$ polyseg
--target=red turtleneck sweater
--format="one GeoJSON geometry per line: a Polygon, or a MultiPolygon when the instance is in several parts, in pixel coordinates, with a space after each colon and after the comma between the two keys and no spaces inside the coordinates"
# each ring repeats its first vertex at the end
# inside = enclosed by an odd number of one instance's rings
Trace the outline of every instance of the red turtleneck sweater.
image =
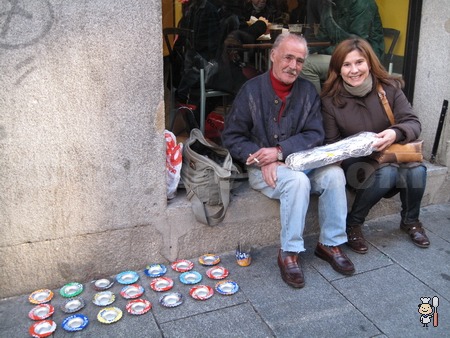
{"type": "Polygon", "coordinates": [[[279,122],[286,103],[286,98],[290,92],[293,86],[293,82],[292,84],[286,84],[280,81],[274,77],[273,72],[271,69],[270,73],[270,77],[272,86],[277,96],[282,100],[282,104],[278,115],[278,122],[279,122]]]}

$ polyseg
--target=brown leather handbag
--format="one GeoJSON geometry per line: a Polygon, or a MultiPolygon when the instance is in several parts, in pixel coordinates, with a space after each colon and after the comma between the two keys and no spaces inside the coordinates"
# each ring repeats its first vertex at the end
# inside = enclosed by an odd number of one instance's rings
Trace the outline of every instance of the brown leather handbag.
{"type": "MultiPolygon", "coordinates": [[[[375,160],[379,163],[398,163],[419,162],[423,161],[422,147],[423,149],[423,140],[417,140],[406,144],[401,144],[395,143],[391,145],[387,148],[382,151],[378,152],[374,152],[369,156],[375,160]]],[[[394,116],[387,100],[385,92],[380,84],[377,86],[379,98],[390,121],[391,125],[395,124],[394,116]]]]}

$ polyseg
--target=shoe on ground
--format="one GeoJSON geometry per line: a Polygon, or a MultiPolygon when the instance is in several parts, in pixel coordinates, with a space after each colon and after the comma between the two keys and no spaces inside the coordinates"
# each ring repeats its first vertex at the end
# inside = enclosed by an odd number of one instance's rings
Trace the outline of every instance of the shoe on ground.
{"type": "Polygon", "coordinates": [[[286,256],[283,260],[282,251],[280,248],[278,256],[278,263],[282,279],[289,285],[295,288],[301,288],[305,285],[303,273],[299,263],[299,259],[298,255],[292,255],[286,256]]]}
{"type": "Polygon", "coordinates": [[[361,225],[352,225],[354,226],[347,225],[347,229],[346,229],[348,240],[346,244],[349,248],[355,252],[360,254],[364,254],[367,253],[368,249],[365,239],[362,233],[361,225]]]}
{"type": "Polygon", "coordinates": [[[430,246],[430,242],[420,221],[415,222],[411,224],[406,224],[402,221],[400,224],[400,229],[405,232],[408,233],[413,243],[418,246],[422,248],[426,248],[430,246]]]}
{"type": "Polygon", "coordinates": [[[336,271],[342,274],[347,275],[352,275],[355,271],[354,265],[340,247],[336,246],[326,246],[320,243],[318,243],[315,250],[315,255],[320,258],[328,262],[332,267],[336,271]]]}

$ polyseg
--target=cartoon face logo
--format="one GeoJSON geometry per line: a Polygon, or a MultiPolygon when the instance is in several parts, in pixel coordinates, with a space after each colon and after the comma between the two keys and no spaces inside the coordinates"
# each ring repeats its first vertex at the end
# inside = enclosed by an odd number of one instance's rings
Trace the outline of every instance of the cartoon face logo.
{"type": "Polygon", "coordinates": [[[432,306],[429,304],[419,304],[418,312],[423,315],[427,315],[432,313],[433,311],[432,306]]]}

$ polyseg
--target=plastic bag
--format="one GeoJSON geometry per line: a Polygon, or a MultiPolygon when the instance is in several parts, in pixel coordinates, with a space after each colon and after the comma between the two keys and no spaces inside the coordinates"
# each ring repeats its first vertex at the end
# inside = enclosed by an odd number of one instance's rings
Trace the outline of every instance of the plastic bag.
{"type": "Polygon", "coordinates": [[[316,147],[311,149],[291,154],[287,157],[285,162],[290,169],[299,171],[316,168],[344,160],[351,157],[360,157],[370,155],[374,150],[372,147],[372,143],[376,140],[375,133],[371,132],[362,132],[328,145],[316,147]]]}
{"type": "Polygon", "coordinates": [[[164,134],[166,142],[166,173],[167,195],[167,199],[172,199],[176,196],[177,192],[177,188],[180,180],[182,163],[182,152],[183,144],[181,143],[177,144],[175,135],[171,131],[165,130],[164,134]]]}

